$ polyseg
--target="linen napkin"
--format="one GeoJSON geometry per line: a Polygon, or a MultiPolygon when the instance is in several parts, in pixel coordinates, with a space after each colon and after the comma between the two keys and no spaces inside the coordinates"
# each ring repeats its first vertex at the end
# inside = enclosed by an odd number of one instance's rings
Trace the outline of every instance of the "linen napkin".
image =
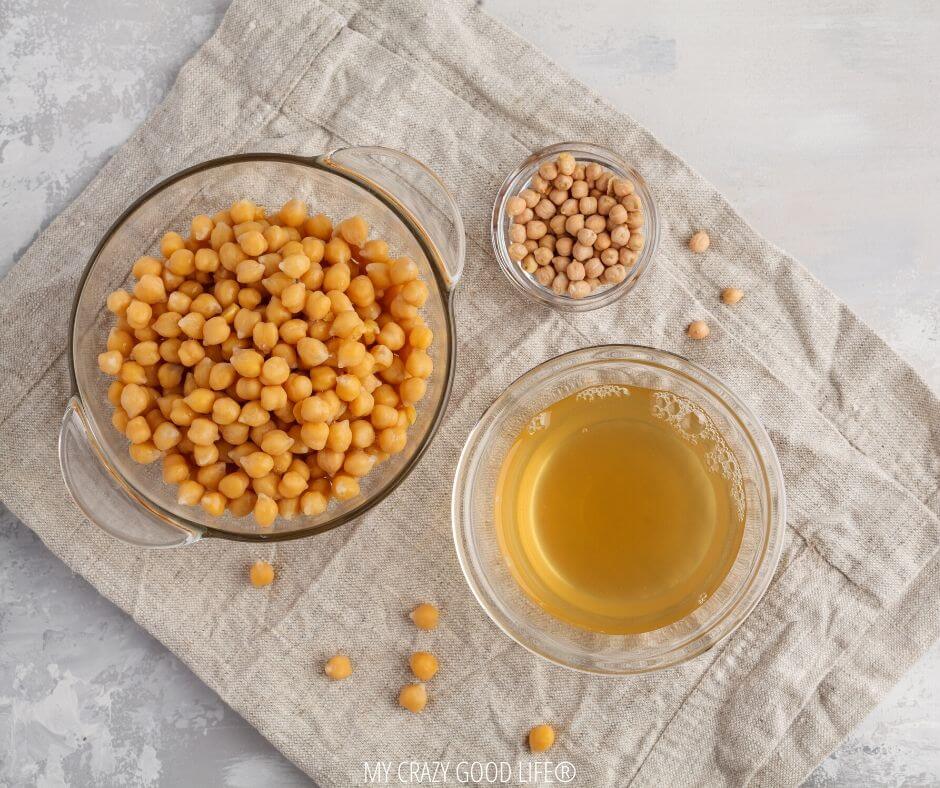
{"type": "Polygon", "coordinates": [[[529,764],[524,735],[535,722],[551,721],[560,731],[550,759],[573,764],[576,786],[795,784],[832,749],[939,634],[940,422],[938,402],[913,371],[799,264],[756,234],[713,188],[636,123],[617,112],[471,3],[428,0],[235,0],[218,31],[184,68],[168,97],[82,194],[35,242],[0,285],[0,498],[69,565],[175,652],[224,699],[323,787],[365,782],[364,764],[400,761],[441,761],[455,764],[496,761],[529,764]],[[113,218],[155,180],[206,158],[250,149],[312,154],[349,144],[379,144],[402,149],[434,168],[456,194],[466,223],[468,258],[456,300],[459,363],[452,401],[433,446],[404,486],[358,523],[309,540],[266,546],[206,540],[186,549],[147,552],[115,541],[84,520],[64,489],[56,459],[56,432],[70,390],[65,357],[68,308],[84,263],[113,218]],[[548,664],[503,637],[473,601],[457,566],[447,514],[455,459],[482,409],[518,374],[559,352],[602,342],[638,342],[684,354],[721,376],[755,408],[777,447],[786,478],[789,512],[785,552],[767,596],[740,629],[712,651],[686,665],[630,679],[585,676],[548,664]],[[648,178],[666,220],[660,252],[638,288],[615,306],[583,315],[561,315],[522,300],[499,273],[488,244],[488,219],[496,189],[504,176],[536,147],[579,138],[616,150],[648,178]],[[396,689],[407,680],[407,654],[417,645],[437,652],[442,664],[423,715],[406,715],[395,704],[396,689]],[[422,599],[440,604],[443,622],[433,636],[415,631],[404,613],[422,599]],[[333,684],[321,676],[321,661],[339,649],[352,654],[359,668],[349,681],[333,684]],[[265,592],[248,587],[245,567],[259,556],[274,561],[279,579],[265,592]],[[689,255],[684,240],[704,226],[714,239],[707,256],[689,255]],[[709,320],[713,336],[693,344],[681,329],[697,317],[709,320]],[[733,309],[720,305],[716,293],[728,283],[744,288],[747,297],[733,309]]]}

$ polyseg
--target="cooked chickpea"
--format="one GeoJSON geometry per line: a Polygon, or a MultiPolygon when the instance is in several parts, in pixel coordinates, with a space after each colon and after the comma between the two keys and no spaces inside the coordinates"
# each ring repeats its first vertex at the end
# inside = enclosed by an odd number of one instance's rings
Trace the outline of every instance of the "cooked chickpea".
{"type": "Polygon", "coordinates": [[[304,515],[311,516],[315,516],[323,513],[327,509],[328,501],[327,497],[322,492],[314,490],[309,490],[300,496],[300,508],[304,515]]]}
{"type": "Polygon", "coordinates": [[[378,445],[381,450],[387,454],[394,454],[403,450],[407,441],[407,437],[405,429],[399,425],[398,415],[396,410],[396,426],[390,427],[382,430],[378,435],[378,445]]]}
{"type": "Polygon", "coordinates": [[[124,317],[128,325],[133,329],[142,329],[148,327],[153,313],[151,305],[142,301],[136,299],[132,299],[125,309],[124,317]]]}
{"type": "Polygon", "coordinates": [[[158,425],[153,432],[152,437],[153,442],[157,449],[161,451],[167,451],[177,445],[182,438],[182,434],[178,428],[168,420],[158,425]]]}
{"type": "Polygon", "coordinates": [[[242,469],[253,479],[258,479],[270,474],[274,466],[274,460],[272,456],[261,451],[255,451],[242,458],[241,463],[242,469]]]}
{"type": "Polygon", "coordinates": [[[360,486],[357,478],[349,474],[339,473],[334,476],[333,481],[333,494],[339,500],[348,500],[360,495],[360,486]]]}
{"type": "Polygon", "coordinates": [[[165,258],[169,258],[174,252],[185,247],[185,242],[181,235],[175,232],[167,232],[162,238],[160,244],[160,249],[161,253],[165,258]]]}
{"type": "Polygon", "coordinates": [[[334,681],[340,681],[345,679],[352,675],[353,670],[351,662],[348,656],[344,655],[335,655],[328,660],[324,665],[324,672],[327,677],[334,681]]]}
{"type": "Polygon", "coordinates": [[[187,432],[187,437],[194,445],[210,445],[219,439],[218,425],[210,419],[198,417],[192,421],[187,432]]]}
{"type": "Polygon", "coordinates": [[[306,422],[301,427],[301,441],[310,449],[316,451],[320,451],[324,449],[329,435],[329,425],[324,422],[306,422]]]}
{"type": "Polygon", "coordinates": [[[351,444],[352,436],[348,420],[343,420],[329,425],[329,431],[326,444],[326,448],[334,452],[342,453],[346,451],[351,444]]]}
{"type": "Polygon", "coordinates": [[[413,713],[420,713],[425,707],[427,703],[427,691],[424,684],[416,683],[404,685],[400,691],[398,699],[399,705],[403,708],[413,713]]]}
{"type": "Polygon", "coordinates": [[[229,499],[237,499],[245,494],[250,483],[250,478],[242,469],[228,474],[221,479],[218,484],[218,490],[229,499]]]}
{"type": "Polygon", "coordinates": [[[144,274],[134,286],[134,297],[141,302],[152,305],[165,301],[167,297],[165,285],[160,276],[152,274],[144,274]]]}
{"type": "Polygon", "coordinates": [[[412,672],[420,681],[424,682],[428,681],[434,677],[439,669],[439,664],[437,659],[432,653],[424,651],[418,651],[411,654],[409,661],[409,666],[412,672]]]}
{"type": "Polygon", "coordinates": [[[98,365],[100,370],[106,374],[114,376],[118,375],[121,370],[124,360],[122,355],[118,350],[113,350],[102,353],[98,355],[98,365]]]}
{"type": "Polygon", "coordinates": [[[227,503],[226,497],[217,491],[206,491],[200,500],[200,504],[206,513],[212,516],[219,517],[224,513],[227,503]]]}
{"type": "Polygon", "coordinates": [[[132,444],[141,444],[151,440],[151,430],[149,424],[143,416],[138,416],[129,420],[125,428],[125,434],[132,444]]]}
{"type": "MultiPolygon", "coordinates": [[[[249,577],[251,585],[257,588],[268,586],[275,580],[275,571],[272,565],[266,561],[262,560],[257,560],[250,568],[249,573],[249,577]]],[[[255,512],[257,517],[258,508],[256,504],[255,512]]],[[[259,496],[259,503],[261,500],[261,496],[259,496]]]]}
{"type": "Polygon", "coordinates": [[[431,375],[433,368],[433,363],[430,357],[425,351],[414,349],[408,356],[405,366],[407,373],[415,377],[427,378],[431,375]]]}
{"type": "MultiPolygon", "coordinates": [[[[264,527],[268,527],[272,525],[278,514],[278,506],[276,501],[271,497],[264,493],[258,493],[253,512],[255,519],[259,526],[264,527]]],[[[273,569],[270,576],[273,580],[273,569]]]]}
{"type": "Polygon", "coordinates": [[[267,240],[261,231],[255,230],[250,230],[240,234],[237,238],[238,245],[244,253],[250,257],[257,257],[263,254],[267,249],[267,240]]]}
{"type": "MultiPolygon", "coordinates": [[[[418,418],[413,404],[425,395],[433,365],[428,351],[434,336],[419,314],[430,294],[415,262],[406,256],[392,259],[385,241],[367,239],[369,227],[362,217],[349,217],[335,227],[323,214],[308,217],[305,203],[290,200],[272,218],[250,200],[239,200],[226,211],[192,218],[189,240],[171,231],[160,242],[162,258],[142,257],[133,263],[134,292],[116,291],[108,296],[107,307],[120,318],[98,360],[102,371],[117,378],[107,391],[115,410],[112,421],[130,441],[129,453],[137,462],[151,462],[165,452],[164,480],[180,484],[179,500],[187,505],[201,505],[207,514],[244,516],[253,511],[259,526],[269,527],[277,517],[324,513],[331,495],[343,501],[360,495],[359,481],[379,460],[405,448],[408,428],[418,418]]],[[[539,177],[531,205],[524,199],[515,233],[535,266],[551,263],[557,235],[539,232],[540,219],[554,219],[558,203],[547,198],[554,188],[568,190],[570,177],[557,168],[550,179],[539,177]]]]}
{"type": "Polygon", "coordinates": [[[739,302],[744,297],[744,292],[740,288],[734,287],[726,287],[721,292],[721,300],[724,304],[733,305],[739,302]]]}
{"type": "Polygon", "coordinates": [[[280,455],[290,450],[294,441],[285,431],[278,429],[271,429],[265,433],[260,442],[260,446],[262,451],[272,456],[280,455]]]}
{"type": "Polygon", "coordinates": [[[160,452],[151,441],[146,441],[141,443],[132,443],[129,447],[129,454],[134,461],[141,464],[149,464],[157,460],[160,456],[160,452]]]}
{"type": "Polygon", "coordinates": [[[439,620],[439,611],[437,607],[429,603],[421,603],[414,608],[409,615],[410,618],[417,628],[424,630],[431,630],[437,627],[439,620]]]}
{"type": "Polygon", "coordinates": [[[279,385],[285,382],[290,374],[290,369],[289,365],[285,359],[277,356],[273,356],[264,361],[260,375],[260,381],[265,385],[279,385]]]}
{"type": "Polygon", "coordinates": [[[555,739],[555,734],[554,729],[549,725],[543,723],[532,728],[529,733],[528,739],[530,750],[534,753],[539,753],[547,751],[553,746],[555,739]]]}
{"type": "Polygon", "coordinates": [[[401,257],[392,261],[390,269],[390,276],[392,284],[403,284],[418,278],[419,272],[416,264],[411,258],[405,257],[401,257]]]}
{"type": "Polygon", "coordinates": [[[420,401],[424,396],[427,390],[427,384],[425,379],[421,377],[413,377],[407,379],[400,384],[399,389],[400,398],[403,404],[407,405],[411,405],[420,401]]]}
{"type": "Polygon", "coordinates": [[[305,220],[303,223],[304,232],[325,242],[331,237],[333,230],[333,226],[331,220],[321,213],[305,220]]]}

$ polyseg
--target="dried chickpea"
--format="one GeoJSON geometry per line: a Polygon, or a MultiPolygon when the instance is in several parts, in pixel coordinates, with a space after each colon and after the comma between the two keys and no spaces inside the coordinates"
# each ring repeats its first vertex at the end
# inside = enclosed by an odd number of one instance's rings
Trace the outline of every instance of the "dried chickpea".
{"type": "Polygon", "coordinates": [[[413,713],[420,713],[425,707],[427,703],[427,692],[424,684],[416,683],[405,685],[400,691],[398,699],[399,705],[403,708],[413,713]]]}
{"type": "Polygon", "coordinates": [[[710,247],[710,238],[707,232],[703,231],[697,231],[690,237],[688,245],[690,250],[695,253],[703,253],[710,247]]]}
{"type": "Polygon", "coordinates": [[[431,653],[424,651],[419,651],[411,654],[409,661],[409,666],[415,677],[424,682],[428,681],[436,675],[439,665],[437,658],[431,653]]]}
{"type": "Polygon", "coordinates": [[[721,301],[729,306],[737,303],[744,297],[744,292],[740,288],[734,287],[726,287],[721,292],[721,301]]]}
{"type": "Polygon", "coordinates": [[[710,335],[710,329],[707,323],[702,320],[697,320],[690,323],[687,328],[686,333],[691,339],[698,340],[702,340],[706,338],[710,335]]]}
{"type": "Polygon", "coordinates": [[[335,655],[328,660],[324,665],[324,672],[326,676],[332,680],[337,681],[343,680],[347,678],[352,674],[353,670],[350,660],[346,655],[335,655]]]}

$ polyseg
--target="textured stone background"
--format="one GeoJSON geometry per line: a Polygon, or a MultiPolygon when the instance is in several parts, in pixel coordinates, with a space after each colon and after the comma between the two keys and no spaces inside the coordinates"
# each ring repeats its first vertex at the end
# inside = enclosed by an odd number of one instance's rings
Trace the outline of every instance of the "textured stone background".
{"type": "MultiPolygon", "coordinates": [[[[484,6],[618,106],[642,122],[722,189],[762,233],[798,257],[855,309],[940,391],[940,141],[940,104],[935,93],[940,80],[940,7],[931,2],[829,2],[821,0],[645,4],[603,0],[580,4],[556,0],[484,0],[484,6]]],[[[306,779],[163,648],[50,554],[36,537],[0,508],[0,785],[305,785],[306,779]]],[[[228,0],[0,0],[0,274],[8,268],[37,234],[78,192],[164,95],[182,64],[219,23],[228,0]]],[[[940,649],[937,645],[808,781],[809,786],[940,784],[940,649]]]]}

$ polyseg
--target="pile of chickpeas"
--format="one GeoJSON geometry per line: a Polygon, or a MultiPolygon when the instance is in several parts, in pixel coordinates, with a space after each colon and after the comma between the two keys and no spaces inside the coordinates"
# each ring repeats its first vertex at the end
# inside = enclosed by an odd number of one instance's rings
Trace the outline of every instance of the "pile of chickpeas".
{"type": "Polygon", "coordinates": [[[610,170],[595,162],[579,163],[571,153],[561,153],[554,162],[544,162],[525,190],[507,200],[506,210],[510,220],[508,255],[541,285],[560,295],[579,299],[606,285],[613,285],[623,281],[646,243],[642,230],[645,221],[643,205],[632,181],[617,177],[610,170]]]}
{"type": "Polygon", "coordinates": [[[430,292],[409,257],[391,258],[386,241],[368,238],[369,227],[363,217],[353,216],[336,225],[324,214],[309,216],[306,204],[294,198],[273,215],[246,199],[213,216],[199,215],[192,219],[189,237],[168,231],[160,242],[160,256],[143,256],[133,264],[134,287],[109,294],[106,305],[118,318],[98,359],[100,370],[115,377],[108,391],[114,426],[130,440],[130,457],[143,464],[163,458],[163,480],[178,485],[178,503],[201,506],[211,516],[253,514],[259,526],[270,527],[278,516],[317,515],[326,510],[331,497],[346,501],[360,494],[359,480],[391,455],[403,450],[433,367],[428,351],[434,337],[419,313],[430,292]]]}

